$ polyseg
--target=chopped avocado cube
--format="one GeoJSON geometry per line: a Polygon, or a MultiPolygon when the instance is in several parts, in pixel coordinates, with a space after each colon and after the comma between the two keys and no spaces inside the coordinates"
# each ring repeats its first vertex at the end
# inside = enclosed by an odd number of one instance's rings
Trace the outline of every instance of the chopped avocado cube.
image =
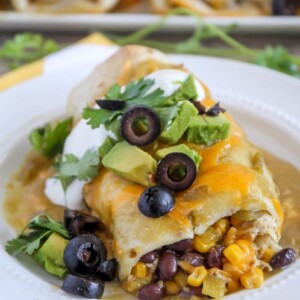
{"type": "Polygon", "coordinates": [[[181,87],[170,96],[171,99],[172,97],[172,103],[178,103],[176,102],[192,99],[197,99],[198,96],[196,87],[194,79],[192,75],[189,75],[186,80],[182,83],[181,87]]]}
{"type": "Polygon", "coordinates": [[[103,166],[110,170],[121,177],[125,179],[133,181],[142,185],[147,186],[151,185],[151,175],[155,174],[157,163],[155,159],[147,153],[135,146],[131,145],[124,141],[116,144],[107,155],[103,158],[102,162],[103,166]]]}
{"type": "Polygon", "coordinates": [[[116,143],[117,142],[110,137],[107,137],[103,143],[99,148],[98,150],[99,156],[103,159],[108,152],[113,148],[116,143]]]}
{"type": "Polygon", "coordinates": [[[230,127],[230,122],[225,118],[224,114],[220,114],[216,117],[204,116],[197,116],[192,119],[189,125],[187,132],[187,140],[193,143],[206,145],[210,145],[220,140],[224,139],[228,136],[230,127]]]}
{"type": "Polygon", "coordinates": [[[63,256],[65,248],[69,241],[65,239],[56,233],[52,233],[39,250],[33,256],[36,261],[43,266],[46,271],[51,274],[55,275],[59,277],[64,277],[67,272],[67,269],[64,262],[63,256]]]}
{"type": "Polygon", "coordinates": [[[178,145],[166,148],[161,149],[156,152],[155,157],[159,160],[171,153],[180,152],[178,153],[183,153],[190,157],[194,162],[197,168],[197,170],[202,159],[202,157],[194,150],[183,144],[180,144],[178,145]]]}
{"type": "Polygon", "coordinates": [[[189,126],[190,121],[194,116],[198,115],[198,111],[194,105],[190,102],[188,101],[184,101],[180,103],[179,102],[180,107],[177,115],[172,122],[168,127],[164,129],[159,138],[162,141],[167,143],[172,144],[176,143],[183,135],[186,130],[189,126]]]}

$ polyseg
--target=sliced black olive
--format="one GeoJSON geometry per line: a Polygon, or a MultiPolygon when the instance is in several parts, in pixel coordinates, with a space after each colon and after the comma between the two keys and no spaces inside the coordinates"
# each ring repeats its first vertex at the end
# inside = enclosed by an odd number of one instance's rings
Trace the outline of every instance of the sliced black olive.
{"type": "Polygon", "coordinates": [[[118,266],[116,259],[111,259],[100,263],[100,264],[98,268],[99,278],[104,281],[113,281],[116,276],[117,268],[117,264],[118,266]]]}
{"type": "Polygon", "coordinates": [[[100,223],[99,219],[93,216],[92,216],[73,210],[68,209],[64,211],[64,222],[65,226],[68,230],[70,237],[73,237],[79,235],[79,234],[92,233],[96,231],[100,223]]]}
{"type": "Polygon", "coordinates": [[[181,153],[174,153],[167,154],[162,160],[159,161],[157,168],[156,175],[156,179],[159,184],[163,186],[172,191],[178,192],[186,189],[191,186],[194,181],[196,177],[197,172],[195,164],[191,158],[185,154],[181,153]]]}
{"type": "Polygon", "coordinates": [[[273,15],[293,15],[296,13],[297,5],[297,0],[273,0],[272,5],[272,9],[273,15]]]}
{"type": "Polygon", "coordinates": [[[270,266],[274,269],[284,269],[288,267],[292,264],[297,260],[297,253],[294,249],[290,248],[284,248],[273,256],[270,260],[269,262],[270,266]]]}
{"type": "Polygon", "coordinates": [[[223,114],[226,110],[224,108],[220,107],[220,103],[219,102],[217,103],[209,109],[206,113],[206,115],[214,117],[214,116],[218,116],[222,111],[223,114]]]}
{"type": "Polygon", "coordinates": [[[96,100],[96,102],[100,108],[110,110],[119,110],[123,109],[126,103],[125,101],[121,100],[96,100]]]}
{"type": "Polygon", "coordinates": [[[158,186],[155,186],[148,188],[144,191],[140,197],[138,204],[139,209],[145,216],[153,218],[157,218],[162,216],[166,214],[173,209],[174,205],[174,198],[172,194],[166,189],[162,187],[158,186]]]}
{"type": "Polygon", "coordinates": [[[206,113],[206,107],[203,105],[202,104],[200,101],[190,100],[192,103],[197,109],[199,114],[202,115],[206,113]]]}
{"type": "Polygon", "coordinates": [[[99,238],[94,235],[87,234],[89,235],[80,235],[72,239],[68,244],[64,252],[64,261],[66,266],[71,273],[82,276],[89,277],[94,277],[96,273],[99,264],[107,259],[107,252],[105,247],[103,243],[99,238]]]}
{"type": "Polygon", "coordinates": [[[124,139],[129,143],[133,145],[141,146],[145,146],[151,144],[159,135],[161,130],[160,121],[157,113],[151,108],[147,106],[142,105],[138,105],[130,108],[125,112],[122,118],[121,123],[121,133],[124,139]]]}
{"type": "Polygon", "coordinates": [[[64,280],[62,287],[62,291],[63,290],[68,293],[85,297],[85,298],[98,299],[102,297],[104,292],[104,282],[96,280],[93,280],[93,281],[82,278],[69,274],[68,274],[64,280]]]}

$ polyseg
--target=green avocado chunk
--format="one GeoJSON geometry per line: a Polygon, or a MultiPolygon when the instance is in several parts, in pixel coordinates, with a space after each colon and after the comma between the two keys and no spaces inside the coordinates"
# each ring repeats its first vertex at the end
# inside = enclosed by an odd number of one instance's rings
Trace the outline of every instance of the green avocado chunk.
{"type": "Polygon", "coordinates": [[[161,141],[166,143],[173,144],[175,143],[181,138],[188,127],[191,119],[192,118],[197,115],[198,115],[198,111],[194,105],[191,102],[187,101],[183,101],[177,105],[180,105],[178,113],[170,125],[167,125],[167,126],[160,135],[159,138],[161,141]]]}
{"type": "Polygon", "coordinates": [[[102,159],[104,158],[106,154],[108,154],[111,149],[113,148],[116,143],[116,141],[110,137],[107,137],[103,143],[99,148],[98,151],[99,155],[102,159]]]}
{"type": "Polygon", "coordinates": [[[65,248],[69,241],[65,239],[56,233],[52,233],[39,250],[33,256],[36,261],[41,265],[42,265],[47,272],[62,278],[66,275],[67,269],[64,262],[63,255],[65,248]]]}
{"type": "Polygon", "coordinates": [[[104,158],[102,161],[103,166],[121,177],[125,179],[130,180],[145,186],[150,186],[152,182],[151,181],[151,175],[155,174],[157,163],[155,159],[147,153],[135,146],[131,145],[124,141],[116,144],[111,150],[104,158]]]}
{"type": "Polygon", "coordinates": [[[197,170],[202,159],[202,157],[194,150],[190,148],[184,144],[180,144],[178,145],[166,148],[161,149],[156,152],[155,157],[159,160],[160,160],[167,155],[171,153],[175,153],[175,152],[179,153],[183,153],[190,157],[194,162],[197,168],[197,170]]]}
{"type": "Polygon", "coordinates": [[[228,136],[230,127],[230,122],[225,118],[224,114],[220,114],[216,117],[204,116],[197,116],[192,119],[189,125],[187,132],[187,141],[198,144],[209,145],[226,138],[228,136]]]}

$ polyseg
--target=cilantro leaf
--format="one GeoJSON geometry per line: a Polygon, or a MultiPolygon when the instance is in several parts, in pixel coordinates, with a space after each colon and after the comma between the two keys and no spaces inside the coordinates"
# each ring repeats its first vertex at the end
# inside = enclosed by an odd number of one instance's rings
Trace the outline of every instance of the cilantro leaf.
{"type": "Polygon", "coordinates": [[[30,220],[26,227],[24,229],[20,236],[7,242],[5,246],[5,251],[12,255],[15,255],[21,252],[26,254],[31,255],[42,246],[40,244],[54,232],[57,233],[65,238],[69,239],[69,235],[66,229],[63,224],[51,218],[46,215],[42,214],[37,216],[30,220]],[[27,234],[23,233],[28,229],[32,230],[27,234]]]}
{"type": "Polygon", "coordinates": [[[35,252],[34,251],[39,249],[41,244],[42,240],[46,239],[53,232],[50,230],[42,229],[44,230],[40,230],[34,231],[27,235],[22,235],[16,238],[11,240],[6,243],[5,248],[6,252],[12,255],[17,255],[17,254],[22,252],[31,255],[35,252]]]}
{"type": "Polygon", "coordinates": [[[120,98],[121,96],[121,86],[118,84],[114,84],[109,90],[106,95],[105,98],[108,100],[115,100],[120,98]]]}
{"type": "Polygon", "coordinates": [[[178,105],[172,105],[174,106],[156,108],[156,111],[158,114],[162,124],[162,131],[165,131],[170,126],[172,122],[176,117],[177,116],[180,109],[181,103],[176,104],[178,105]]]}
{"type": "Polygon", "coordinates": [[[28,223],[27,228],[32,229],[45,229],[50,230],[59,234],[63,237],[65,238],[69,238],[69,235],[65,227],[62,223],[55,220],[46,215],[42,214],[35,217],[28,223]]]}
{"type": "Polygon", "coordinates": [[[48,124],[41,128],[37,128],[31,131],[29,138],[30,142],[34,149],[43,155],[49,158],[53,157],[58,153],[62,152],[64,143],[66,138],[71,131],[72,123],[72,117],[62,121],[56,124],[54,127],[48,124]]]}
{"type": "Polygon", "coordinates": [[[61,48],[54,40],[50,39],[45,39],[42,35],[33,33],[21,33],[15,35],[13,39],[7,40],[4,44],[0,49],[0,58],[7,64],[9,68],[13,69],[18,67],[24,64],[32,62],[47,55],[59,50],[61,48]]]}
{"type": "Polygon", "coordinates": [[[84,119],[88,120],[87,124],[90,125],[91,125],[92,129],[94,129],[100,127],[101,124],[104,124],[110,121],[116,116],[122,113],[121,111],[112,111],[104,109],[96,109],[88,107],[85,107],[82,114],[83,119],[84,119]]]}
{"type": "Polygon", "coordinates": [[[70,154],[65,154],[62,159],[58,169],[58,177],[61,181],[65,191],[75,178],[84,181],[92,179],[97,176],[100,162],[99,154],[97,150],[88,149],[80,159],[75,156],[76,155],[70,154]]]}

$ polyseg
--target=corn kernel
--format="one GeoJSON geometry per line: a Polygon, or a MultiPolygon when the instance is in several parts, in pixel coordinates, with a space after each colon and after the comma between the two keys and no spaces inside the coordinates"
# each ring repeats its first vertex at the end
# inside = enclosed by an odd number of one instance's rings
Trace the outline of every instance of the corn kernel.
{"type": "Polygon", "coordinates": [[[209,227],[206,231],[206,232],[201,235],[195,235],[194,240],[194,248],[200,253],[205,253],[209,252],[212,247],[215,246],[216,242],[221,238],[221,233],[220,235],[219,231],[212,227],[209,227]]]}
{"type": "Polygon", "coordinates": [[[186,261],[182,260],[181,260],[177,262],[179,263],[178,264],[181,268],[182,269],[186,272],[190,274],[193,273],[196,267],[192,266],[191,264],[186,261]]]}
{"type": "Polygon", "coordinates": [[[164,282],[164,284],[165,290],[167,295],[174,295],[178,294],[181,290],[182,289],[176,282],[172,281],[168,281],[164,282]]]}
{"type": "Polygon", "coordinates": [[[237,229],[235,227],[231,227],[228,231],[224,239],[224,245],[227,246],[228,246],[234,243],[237,237],[237,229]]]}
{"type": "Polygon", "coordinates": [[[234,265],[231,263],[225,263],[223,266],[223,270],[228,274],[231,279],[235,280],[239,280],[243,272],[238,266],[234,265]]]}
{"type": "Polygon", "coordinates": [[[245,255],[245,263],[249,265],[253,263],[254,261],[255,255],[255,251],[251,242],[247,240],[241,239],[242,240],[238,240],[234,243],[237,245],[241,248],[245,255]]]}
{"type": "Polygon", "coordinates": [[[201,266],[197,267],[196,267],[194,272],[188,276],[188,284],[194,287],[199,287],[204,281],[207,275],[207,271],[206,271],[205,267],[201,266]]]}
{"type": "Polygon", "coordinates": [[[218,230],[221,235],[224,235],[229,230],[230,224],[229,220],[225,218],[223,218],[219,220],[215,223],[214,223],[213,227],[218,230]]]}
{"type": "Polygon", "coordinates": [[[264,275],[262,270],[256,267],[254,267],[252,268],[241,276],[240,280],[242,285],[247,289],[258,288],[263,284],[264,280],[264,275]]]}
{"type": "Polygon", "coordinates": [[[239,282],[235,280],[230,280],[227,284],[227,294],[236,292],[239,288],[239,282]]]}
{"type": "Polygon", "coordinates": [[[272,257],[276,252],[272,249],[271,248],[267,248],[264,253],[262,257],[262,260],[268,263],[269,263],[269,262],[272,257]]]}
{"type": "Polygon", "coordinates": [[[139,278],[143,278],[147,276],[147,268],[145,264],[141,262],[138,262],[132,269],[131,274],[139,278]]]}
{"type": "Polygon", "coordinates": [[[244,259],[245,259],[245,255],[241,248],[237,245],[235,244],[233,244],[224,249],[224,256],[233,264],[239,266],[244,259]]]}
{"type": "Polygon", "coordinates": [[[174,281],[176,282],[178,286],[182,288],[188,285],[187,278],[187,277],[183,272],[179,271],[174,277],[174,281]]]}
{"type": "Polygon", "coordinates": [[[209,276],[211,275],[207,276],[205,280],[204,280],[202,292],[205,295],[207,295],[215,299],[221,299],[224,297],[226,290],[226,283],[223,278],[219,278],[215,276],[209,276]]]}

